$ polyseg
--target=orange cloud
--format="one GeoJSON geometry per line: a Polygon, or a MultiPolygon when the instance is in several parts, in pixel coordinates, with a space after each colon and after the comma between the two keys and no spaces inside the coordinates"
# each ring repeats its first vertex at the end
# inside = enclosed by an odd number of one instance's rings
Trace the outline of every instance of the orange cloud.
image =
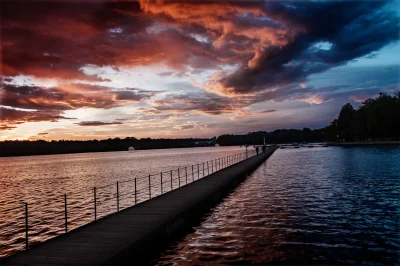
{"type": "MultiPolygon", "coordinates": [[[[116,90],[109,87],[84,84],[67,84],[57,87],[47,88],[36,86],[18,86],[11,84],[4,84],[0,89],[0,104],[7,107],[2,107],[0,114],[1,121],[3,126],[7,125],[20,124],[26,122],[50,121],[52,122],[67,118],[61,115],[65,110],[74,110],[80,108],[90,108],[107,109],[119,106],[127,102],[137,102],[143,99],[149,98],[155,94],[154,92],[146,91],[130,88],[116,90]]],[[[3,129],[10,129],[5,127],[3,129]]]]}

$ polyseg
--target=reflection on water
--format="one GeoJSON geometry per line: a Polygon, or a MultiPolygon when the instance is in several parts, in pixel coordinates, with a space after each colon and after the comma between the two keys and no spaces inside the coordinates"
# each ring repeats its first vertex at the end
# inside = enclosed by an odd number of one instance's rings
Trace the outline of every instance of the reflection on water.
{"type": "MultiPolygon", "coordinates": [[[[25,238],[24,202],[33,203],[28,205],[29,221],[29,242],[30,246],[65,232],[64,199],[64,194],[67,193],[68,217],[68,231],[92,221],[94,217],[94,196],[93,187],[96,187],[97,218],[117,211],[116,182],[119,181],[119,191],[120,209],[134,205],[135,201],[135,186],[134,179],[137,178],[137,202],[147,200],[149,196],[148,186],[149,182],[148,174],[156,174],[151,176],[152,192],[152,197],[160,194],[160,171],[169,171],[163,182],[164,192],[176,187],[186,181],[186,171],[188,175],[188,183],[195,179],[191,166],[224,156],[243,152],[245,148],[233,147],[207,147],[203,148],[194,148],[159,150],[136,151],[132,153],[122,152],[91,153],[0,158],[0,258],[24,248],[25,238]],[[180,182],[177,171],[172,172],[173,182],[170,184],[170,170],[180,168],[180,182]]],[[[193,170],[200,178],[203,174],[203,169],[195,166],[193,170]]],[[[210,167],[210,172],[215,169],[210,167]]],[[[204,173],[209,173],[205,168],[204,173]]]]}
{"type": "Polygon", "coordinates": [[[400,147],[390,147],[344,148],[330,147],[326,148],[277,150],[273,155],[206,217],[200,225],[194,228],[194,232],[183,238],[161,254],[160,258],[152,263],[158,265],[176,265],[278,263],[295,263],[389,265],[399,264],[400,239],[399,217],[400,207],[400,147]]]}

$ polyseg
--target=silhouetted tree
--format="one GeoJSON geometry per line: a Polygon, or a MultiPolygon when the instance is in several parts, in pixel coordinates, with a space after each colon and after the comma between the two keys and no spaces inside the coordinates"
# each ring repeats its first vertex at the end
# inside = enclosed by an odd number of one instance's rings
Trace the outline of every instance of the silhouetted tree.
{"type": "Polygon", "coordinates": [[[353,140],[353,128],[352,128],[354,120],[355,115],[355,111],[353,107],[350,103],[346,103],[342,108],[339,115],[337,123],[340,138],[344,140],[345,141],[349,141],[353,140]]]}

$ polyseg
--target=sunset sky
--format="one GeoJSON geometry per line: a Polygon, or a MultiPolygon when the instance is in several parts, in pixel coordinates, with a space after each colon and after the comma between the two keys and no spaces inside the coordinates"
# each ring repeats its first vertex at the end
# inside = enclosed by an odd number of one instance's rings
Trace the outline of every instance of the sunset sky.
{"type": "Polygon", "coordinates": [[[244,133],[261,130],[269,131],[280,128],[319,128],[328,125],[338,114],[342,105],[347,101],[357,106],[367,98],[377,96],[379,92],[393,92],[400,90],[400,36],[399,19],[400,1],[153,1],[129,1],[91,0],[84,3],[80,1],[41,1],[1,0],[1,40],[0,139],[98,139],[133,136],[158,138],[199,137],[211,137],[226,133],[244,133]]]}

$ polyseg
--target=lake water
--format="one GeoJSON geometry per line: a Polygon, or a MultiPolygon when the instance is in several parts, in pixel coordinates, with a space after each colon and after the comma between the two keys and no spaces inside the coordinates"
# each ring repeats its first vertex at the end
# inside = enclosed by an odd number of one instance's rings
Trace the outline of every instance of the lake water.
{"type": "Polygon", "coordinates": [[[158,265],[212,265],[266,263],[315,264],[372,265],[399,265],[400,233],[400,146],[396,147],[342,147],[286,149],[279,149],[261,166],[205,217],[201,224],[195,227],[193,232],[170,246],[153,264],[158,265]]]}
{"type": "Polygon", "coordinates": [[[159,172],[163,172],[163,192],[171,190],[171,169],[172,171],[172,187],[175,188],[202,176],[215,171],[215,166],[210,161],[222,157],[243,152],[245,148],[235,147],[206,147],[196,148],[136,151],[130,153],[128,151],[120,152],[90,153],[55,155],[32,156],[0,158],[0,258],[11,254],[16,251],[24,249],[25,237],[25,211],[23,202],[28,202],[29,244],[31,246],[65,232],[64,195],[67,194],[68,218],[68,231],[94,220],[94,192],[92,188],[96,187],[96,216],[100,218],[117,210],[117,187],[116,182],[118,181],[120,209],[126,208],[149,198],[149,180],[148,175],[152,174],[150,180],[152,197],[161,194],[161,176],[159,172]],[[135,178],[137,178],[137,196],[135,200],[135,178]],[[203,170],[202,162],[210,162],[208,170],[206,163],[203,170]]]}

